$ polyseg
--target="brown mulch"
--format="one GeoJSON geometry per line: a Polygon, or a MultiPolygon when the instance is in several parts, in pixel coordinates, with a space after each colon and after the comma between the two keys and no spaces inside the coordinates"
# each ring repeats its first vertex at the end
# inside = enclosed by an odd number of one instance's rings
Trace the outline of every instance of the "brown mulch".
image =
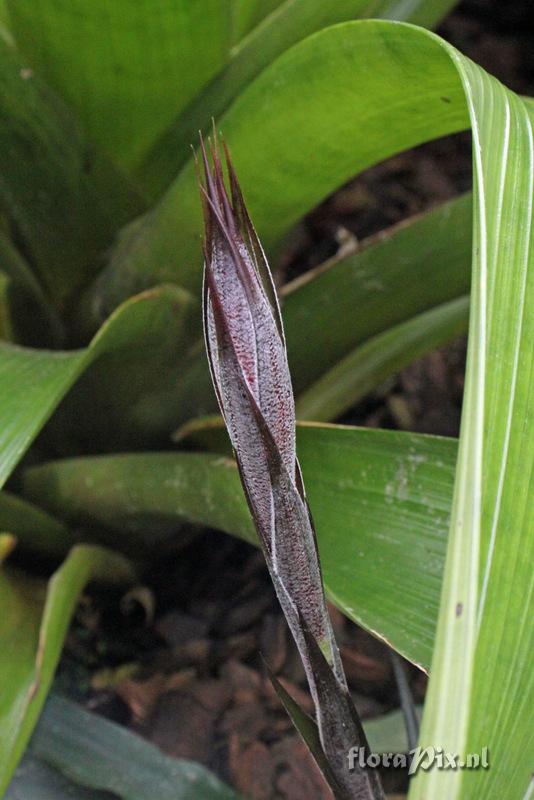
{"type": "MultiPolygon", "coordinates": [[[[146,655],[139,659],[139,638],[147,635],[142,612],[129,624],[127,617],[120,625],[108,618],[109,603],[96,604],[84,612],[85,631],[90,618],[93,635],[85,641],[85,661],[98,662],[103,654],[109,665],[92,672],[90,707],[128,725],[170,755],[194,760],[207,766],[251,800],[330,798],[328,788],[280,703],[265,668],[264,660],[305,711],[313,713],[300,659],[281,614],[260,554],[256,550],[222,535],[208,534],[186,548],[172,569],[163,563],[155,568],[158,575],[155,605],[163,610],[148,625],[152,642],[145,641],[146,655]],[[123,642],[117,642],[116,631],[124,630],[123,642]],[[178,577],[180,592],[178,598],[173,591],[178,577]],[[224,555],[225,571],[220,568],[220,555],[224,555]]],[[[350,687],[362,718],[377,717],[399,705],[388,648],[343,617],[334,607],[331,612],[350,687]]],[[[416,668],[410,668],[413,693],[421,700],[425,687],[416,668]]],[[[405,788],[406,776],[400,773],[389,777],[390,789],[405,788]]],[[[74,634],[69,640],[70,648],[78,638],[74,634]]]]}

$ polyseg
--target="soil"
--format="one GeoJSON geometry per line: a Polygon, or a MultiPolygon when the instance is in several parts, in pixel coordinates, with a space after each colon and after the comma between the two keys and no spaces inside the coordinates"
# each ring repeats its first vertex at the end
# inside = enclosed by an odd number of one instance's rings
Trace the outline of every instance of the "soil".
{"type": "MultiPolygon", "coordinates": [[[[63,682],[86,680],[85,701],[91,708],[131,727],[172,755],[202,762],[251,800],[277,798],[317,800],[331,796],[276,697],[259,653],[304,707],[311,710],[301,665],[278,607],[260,554],[253,548],[218,534],[208,533],[194,540],[176,559],[154,564],[144,586],[121,600],[113,595],[87,597],[69,637],[60,677],[63,682]]],[[[471,188],[470,138],[462,133],[396,156],[359,177],[330,197],[297,228],[279,267],[289,279],[333,255],[347,233],[361,239],[471,188]]],[[[454,436],[458,434],[466,343],[460,340],[413,364],[352,409],[341,421],[376,427],[387,427],[454,436]]],[[[497,0],[464,0],[439,29],[442,35],[516,91],[534,95],[534,17],[529,14],[529,0],[502,3],[497,0]]],[[[362,718],[376,717],[400,705],[389,649],[331,609],[351,689],[362,718]]],[[[426,677],[414,667],[405,665],[416,703],[424,699],[426,677]]],[[[399,771],[385,776],[386,791],[404,796],[408,777],[399,771]]]]}

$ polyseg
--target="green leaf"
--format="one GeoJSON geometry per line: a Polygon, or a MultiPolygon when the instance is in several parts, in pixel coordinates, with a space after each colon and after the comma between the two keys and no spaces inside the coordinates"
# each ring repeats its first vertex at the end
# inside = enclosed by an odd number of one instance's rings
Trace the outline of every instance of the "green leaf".
{"type": "Polygon", "coordinates": [[[9,14],[6,4],[6,0],[0,0],[0,37],[7,43],[11,45],[13,44],[12,37],[9,28],[10,25],[9,14]]]}
{"type": "Polygon", "coordinates": [[[426,771],[416,776],[410,798],[427,798],[527,797],[532,789],[532,706],[534,702],[534,686],[529,662],[534,644],[534,575],[532,569],[534,554],[534,433],[533,429],[534,373],[534,240],[532,219],[534,186],[533,101],[523,102],[467,60],[457,56],[473,120],[475,167],[475,207],[473,279],[469,343],[458,464],[439,624],[420,743],[438,743],[447,751],[464,755],[488,746],[494,768],[488,770],[426,771]]]}
{"type": "Polygon", "coordinates": [[[124,185],[124,181],[87,146],[65,106],[46,87],[22,58],[0,38],[0,198],[3,214],[16,239],[23,247],[27,259],[53,297],[61,303],[76,288],[96,274],[99,252],[109,245],[114,231],[143,208],[124,185]]]}
{"type": "Polygon", "coordinates": [[[372,338],[344,358],[299,396],[296,408],[298,418],[319,421],[334,419],[349,409],[382,381],[409,365],[413,361],[434,349],[467,332],[469,309],[469,297],[463,297],[423,313],[372,338]]]}
{"type": "Polygon", "coordinates": [[[0,0],[0,24],[3,25],[7,25],[7,24],[9,20],[9,15],[6,6],[5,0],[0,0]]]}
{"type": "Polygon", "coordinates": [[[17,769],[5,796],[5,800],[110,800],[109,793],[100,793],[77,786],[37,758],[28,755],[25,756],[17,769]]]}
{"type": "Polygon", "coordinates": [[[160,287],[132,298],[120,307],[102,328],[86,350],[66,352],[27,349],[0,342],[0,381],[10,386],[10,392],[3,395],[0,402],[0,486],[4,482],[53,411],[82,372],[98,359],[93,379],[101,393],[98,398],[92,396],[93,408],[89,409],[77,398],[73,405],[80,415],[77,421],[81,434],[89,429],[96,433],[96,420],[93,415],[99,403],[106,409],[100,420],[112,437],[118,437],[117,420],[123,413],[122,424],[143,426],[150,412],[150,402],[140,409],[135,404],[142,389],[151,389],[150,380],[172,360],[177,367],[189,300],[189,296],[177,287],[160,287]],[[115,380],[113,386],[106,385],[110,368],[114,368],[115,380]]]}
{"type": "Polygon", "coordinates": [[[237,795],[202,766],[193,762],[169,757],[160,752],[156,747],[126,729],[84,709],[60,696],[52,694],[46,704],[30,745],[31,761],[23,761],[6,795],[6,800],[19,800],[19,786],[27,787],[30,779],[32,792],[22,800],[58,800],[94,798],[113,796],[125,800],[146,800],[149,796],[153,800],[238,800],[237,795]],[[43,793],[53,782],[70,788],[70,794],[60,795],[43,793]],[[52,767],[55,772],[46,771],[46,766],[52,767]]]}
{"type": "MultiPolygon", "coordinates": [[[[318,401],[308,406],[313,384],[317,381],[318,398],[326,397],[335,386],[322,377],[329,373],[336,378],[341,359],[346,369],[340,376],[353,387],[354,394],[343,395],[343,385],[338,387],[343,399],[321,413],[320,419],[332,419],[344,404],[349,405],[384,378],[398,371],[400,364],[394,356],[399,331],[411,344],[411,358],[464,331],[465,301],[456,298],[469,291],[472,226],[472,198],[465,196],[400,224],[362,243],[355,252],[330,260],[282,288],[282,311],[293,386],[299,401],[297,405],[301,419],[314,419],[319,412],[318,401]],[[359,373],[352,372],[352,362],[359,366],[359,373]],[[428,335],[424,336],[424,325],[428,323],[428,335]]],[[[202,339],[183,362],[174,393],[165,398],[183,423],[194,416],[214,412],[217,408],[202,339]]]]}
{"type": "Polygon", "coordinates": [[[170,432],[180,418],[180,409],[176,399],[176,386],[180,380],[186,355],[191,347],[191,315],[196,315],[197,303],[178,286],[162,286],[133,298],[113,315],[100,332],[87,352],[87,363],[91,362],[90,367],[76,383],[51,423],[49,433],[59,445],[67,436],[70,440],[70,451],[99,452],[143,446],[162,446],[167,444],[170,432]]]}
{"type": "Polygon", "coordinates": [[[373,15],[376,18],[381,18],[393,20],[405,20],[415,25],[431,28],[435,27],[457,3],[457,0],[413,0],[380,0],[378,7],[373,15]]]}
{"type": "Polygon", "coordinates": [[[436,4],[433,0],[418,0],[408,3],[373,0],[337,0],[329,3],[322,0],[266,0],[262,0],[259,4],[234,2],[234,6],[241,19],[237,33],[242,29],[245,8],[251,15],[255,4],[263,16],[268,5],[273,7],[273,12],[231,51],[229,62],[176,119],[147,155],[140,174],[146,186],[155,197],[167,186],[190,156],[190,145],[197,142],[199,129],[206,132],[213,118],[220,118],[239,94],[276,58],[294,44],[327,26],[359,18],[380,17],[411,21],[432,26],[455,2],[450,0],[436,4]]]}
{"type": "MultiPolygon", "coordinates": [[[[317,529],[325,585],[331,598],[348,616],[385,639],[408,658],[425,667],[430,663],[438,604],[451,498],[456,450],[455,440],[400,433],[331,426],[299,425],[297,443],[308,496],[317,529]]],[[[177,521],[194,523],[226,531],[258,544],[234,462],[222,456],[196,453],[163,453],[123,455],[58,461],[26,470],[23,480],[24,495],[75,526],[90,520],[115,531],[136,530],[141,518],[147,526],[167,524],[170,532],[175,532],[177,521]]]]}
{"type": "Polygon", "coordinates": [[[0,533],[0,565],[3,564],[7,557],[9,556],[16,545],[16,541],[15,537],[8,533],[0,533]]]}
{"type": "MultiPolygon", "coordinates": [[[[364,728],[370,745],[371,752],[376,753],[399,753],[408,752],[409,746],[406,731],[405,719],[402,710],[398,709],[382,716],[368,720],[363,721],[364,728]]],[[[422,707],[416,706],[416,712],[419,717],[422,712],[422,707]]]]}
{"type": "Polygon", "coordinates": [[[3,484],[63,396],[76,378],[83,367],[86,358],[85,352],[61,353],[46,351],[30,350],[0,342],[0,382],[11,389],[0,398],[0,486],[3,484]]]}
{"type": "Polygon", "coordinates": [[[9,279],[8,297],[10,306],[13,310],[12,315],[16,330],[17,341],[30,345],[34,344],[44,345],[57,343],[60,339],[62,334],[62,326],[57,314],[29,266],[20,253],[4,233],[0,231],[0,267],[9,279]]]}
{"type": "MultiPolygon", "coordinates": [[[[410,26],[377,21],[358,21],[332,26],[305,39],[282,54],[251,83],[217,122],[230,148],[249,211],[262,242],[270,253],[296,221],[328,194],[357,173],[391,155],[419,143],[467,128],[470,120],[460,76],[443,41],[428,32],[410,26]]],[[[155,208],[122,231],[110,262],[91,291],[96,310],[109,311],[128,293],[160,281],[177,279],[185,288],[199,290],[201,254],[197,243],[201,225],[194,164],[191,158],[155,208]]]]}
{"type": "Polygon", "coordinates": [[[355,251],[334,259],[303,275],[282,289],[282,308],[292,379],[297,395],[366,341],[430,310],[468,293],[470,288],[470,265],[472,246],[472,198],[466,195],[399,224],[361,243],[355,251]]]}
{"type": "Polygon", "coordinates": [[[205,0],[201,3],[184,0],[138,0],[133,4],[128,0],[91,0],[71,0],[67,3],[58,3],[53,0],[8,0],[12,30],[19,46],[35,69],[57,90],[76,112],[79,119],[94,141],[120,164],[129,168],[135,163],[184,106],[224,63],[232,42],[232,4],[227,0],[205,0]]]}
{"type": "Polygon", "coordinates": [[[0,495],[0,531],[8,532],[16,538],[18,547],[26,552],[44,554],[54,557],[64,556],[74,542],[72,532],[61,522],[32,504],[13,494],[3,491],[0,495]]]}
{"type": "Polygon", "coordinates": [[[284,0],[238,0],[233,3],[233,27],[234,33],[233,38],[235,42],[238,42],[266,17],[284,2],[284,0]]]}
{"type": "MultiPolygon", "coordinates": [[[[5,800],[109,800],[108,789],[112,789],[124,800],[145,800],[148,794],[155,800],[202,800],[208,798],[229,800],[236,797],[228,788],[223,786],[200,765],[165,756],[157,749],[126,730],[51,693],[45,705],[29,746],[29,750],[19,766],[5,796],[5,800]],[[102,746],[113,735],[112,746],[107,750],[102,746]],[[103,793],[94,789],[97,785],[107,787],[103,793]]],[[[403,752],[408,749],[402,712],[395,711],[381,717],[365,721],[364,726],[373,752],[403,752]]],[[[311,719],[303,715],[312,732],[314,724],[311,719]]]]}
{"type": "Polygon", "coordinates": [[[2,689],[0,695],[0,794],[4,791],[26,745],[48,692],[59,658],[64,638],[80,592],[91,578],[100,578],[116,581],[128,581],[134,578],[128,563],[122,557],[102,548],[79,545],[72,549],[68,557],[47,583],[3,567],[0,572],[0,602],[2,609],[0,624],[0,671],[2,675],[2,689]]]}

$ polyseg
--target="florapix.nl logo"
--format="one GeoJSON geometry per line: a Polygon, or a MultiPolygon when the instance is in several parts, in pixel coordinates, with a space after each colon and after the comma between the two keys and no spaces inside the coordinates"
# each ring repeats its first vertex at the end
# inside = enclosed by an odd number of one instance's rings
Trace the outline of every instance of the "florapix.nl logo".
{"type": "Polygon", "coordinates": [[[406,753],[369,753],[365,747],[352,747],[347,756],[349,770],[371,768],[386,767],[402,769],[408,769],[409,775],[413,775],[420,770],[436,769],[441,770],[465,770],[488,769],[490,765],[488,748],[484,747],[477,753],[469,753],[462,757],[458,754],[446,752],[443,748],[430,746],[425,748],[417,747],[406,753]]]}

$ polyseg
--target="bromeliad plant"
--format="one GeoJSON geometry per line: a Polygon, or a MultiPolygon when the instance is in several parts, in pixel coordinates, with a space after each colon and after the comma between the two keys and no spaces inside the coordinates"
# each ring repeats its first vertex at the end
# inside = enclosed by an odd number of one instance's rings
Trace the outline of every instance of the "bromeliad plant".
{"type": "MultiPolygon", "coordinates": [[[[192,141],[216,119],[230,146],[251,215],[272,264],[294,223],[354,174],[410,146],[470,127],[473,135],[473,193],[406,223],[281,288],[282,312],[298,420],[297,447],[315,520],[327,595],[342,611],[431,674],[420,741],[459,754],[490,748],[490,771],[423,771],[412,781],[410,800],[527,796],[531,789],[532,593],[534,437],[532,433],[534,304],[532,100],[518,97],[427,29],[390,20],[433,26],[452,3],[444,0],[417,0],[411,3],[307,0],[272,1],[102,0],[4,0],[0,13],[0,481],[11,481],[0,495],[0,556],[10,556],[0,578],[0,793],[6,788],[44,705],[78,595],[90,578],[130,582],[165,538],[179,536],[184,522],[216,528],[258,543],[234,462],[219,453],[217,409],[202,344],[200,214],[192,141]],[[469,348],[460,440],[325,425],[410,360],[466,331],[469,317],[469,348]],[[35,556],[54,571],[48,581],[31,573],[35,556]],[[195,453],[179,445],[188,437],[203,447],[195,453]]],[[[269,454],[263,489],[293,479],[291,513],[307,524],[301,483],[293,466],[294,445],[287,449],[247,369],[261,416],[248,415],[269,454]]],[[[279,543],[268,557],[288,592],[289,618],[306,655],[323,636],[298,601],[294,582],[279,570],[279,543]]],[[[229,795],[207,778],[201,797],[229,795]]],[[[334,645],[316,649],[333,663],[334,645]]],[[[333,703],[343,683],[338,666],[333,703]]],[[[212,294],[214,336],[218,314],[212,294]]]]}
{"type": "Polygon", "coordinates": [[[201,186],[205,219],[204,330],[213,383],[233,448],[245,493],[275,590],[300,653],[315,706],[317,725],[322,752],[317,754],[318,765],[326,765],[325,774],[337,798],[384,798],[375,771],[348,770],[347,753],[356,745],[369,754],[365,735],[349,693],[326,605],[313,523],[296,454],[295,408],[283,333],[283,325],[267,261],[245,206],[235,173],[226,154],[232,193],[231,203],[226,191],[215,141],[212,151],[213,171],[203,148],[205,186],[201,186]]]}

